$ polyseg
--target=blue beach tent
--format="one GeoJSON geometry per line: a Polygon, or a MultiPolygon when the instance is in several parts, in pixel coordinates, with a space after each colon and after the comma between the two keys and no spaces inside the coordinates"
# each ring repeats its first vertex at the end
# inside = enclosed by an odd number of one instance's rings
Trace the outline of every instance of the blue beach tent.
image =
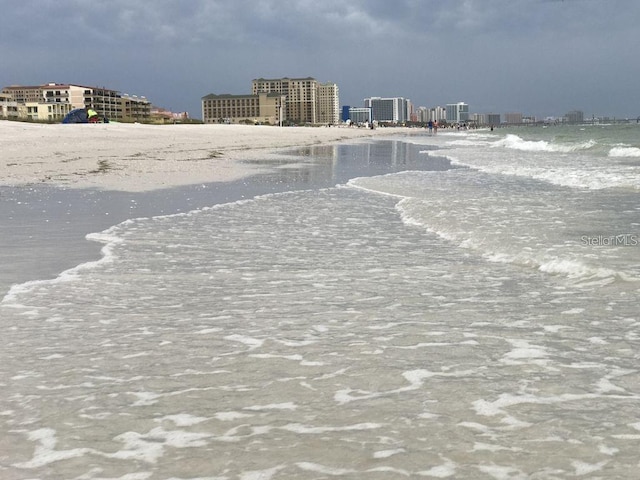
{"type": "Polygon", "coordinates": [[[63,118],[62,122],[63,124],[76,123],[88,123],[87,113],[84,108],[79,108],[71,111],[63,118]]]}

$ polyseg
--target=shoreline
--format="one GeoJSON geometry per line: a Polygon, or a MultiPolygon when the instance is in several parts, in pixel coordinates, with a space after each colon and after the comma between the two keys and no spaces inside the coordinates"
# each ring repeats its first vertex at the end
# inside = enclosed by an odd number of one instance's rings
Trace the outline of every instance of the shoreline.
{"type": "MultiPolygon", "coordinates": [[[[261,195],[303,189],[332,187],[354,177],[383,174],[398,168],[430,168],[424,155],[417,153],[423,146],[413,147],[413,151],[399,167],[391,161],[393,143],[403,139],[376,138],[373,146],[370,138],[361,137],[363,141],[352,142],[283,149],[279,153],[255,152],[248,160],[234,160],[245,174],[237,179],[222,176],[216,181],[173,185],[161,184],[152,189],[129,190],[100,188],[80,182],[70,185],[42,182],[14,186],[0,185],[0,300],[6,295],[12,286],[30,281],[55,279],[61,272],[83,263],[99,259],[102,244],[85,239],[88,234],[102,231],[127,219],[181,213],[218,204],[233,202],[261,195]],[[345,148],[351,152],[359,151],[336,163],[341,151],[345,148]],[[368,163],[370,154],[376,158],[376,162],[368,163]]],[[[433,168],[440,168],[440,160],[433,157],[433,168]]],[[[99,174],[89,178],[104,179],[99,174]]]]}
{"type": "Polygon", "coordinates": [[[21,186],[44,184],[77,189],[96,188],[102,190],[141,192],[180,186],[237,180],[266,171],[259,159],[274,160],[281,157],[278,152],[288,149],[370,139],[375,137],[396,136],[400,134],[421,133],[421,129],[398,128],[373,130],[353,127],[284,127],[241,125],[176,125],[110,124],[33,124],[0,120],[0,149],[3,153],[0,163],[0,186],[21,186]],[[250,165],[247,160],[255,161],[250,165]]]}

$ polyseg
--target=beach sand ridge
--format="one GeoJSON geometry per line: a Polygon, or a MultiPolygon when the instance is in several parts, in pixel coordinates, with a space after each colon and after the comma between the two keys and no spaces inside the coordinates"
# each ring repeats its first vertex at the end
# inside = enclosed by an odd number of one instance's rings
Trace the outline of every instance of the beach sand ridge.
{"type": "Polygon", "coordinates": [[[273,159],[279,150],[401,133],[410,129],[375,129],[336,127],[283,127],[240,125],[152,125],[112,123],[108,124],[52,125],[0,121],[0,184],[13,186],[43,183],[71,188],[94,188],[135,192],[217,181],[234,181],[256,173],[261,169],[259,162],[246,163],[242,160],[273,159]]]}

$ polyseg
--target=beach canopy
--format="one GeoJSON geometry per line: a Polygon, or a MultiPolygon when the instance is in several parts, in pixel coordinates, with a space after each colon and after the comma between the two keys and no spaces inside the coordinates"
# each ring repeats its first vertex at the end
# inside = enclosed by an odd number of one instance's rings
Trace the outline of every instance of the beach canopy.
{"type": "Polygon", "coordinates": [[[62,122],[63,124],[74,123],[88,123],[87,113],[84,108],[79,108],[71,111],[63,118],[62,122]]]}

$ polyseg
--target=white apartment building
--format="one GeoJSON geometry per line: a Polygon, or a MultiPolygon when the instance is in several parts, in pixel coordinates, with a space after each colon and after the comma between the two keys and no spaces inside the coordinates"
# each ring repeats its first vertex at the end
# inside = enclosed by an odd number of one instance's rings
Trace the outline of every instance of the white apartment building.
{"type": "Polygon", "coordinates": [[[469,121],[469,105],[463,102],[459,102],[455,104],[446,104],[446,121],[450,123],[464,123],[469,121]]]}
{"type": "Polygon", "coordinates": [[[410,106],[410,100],[400,97],[385,98],[379,97],[372,97],[364,99],[365,108],[371,108],[373,120],[378,122],[401,123],[409,120],[410,106]]]}
{"type": "Polygon", "coordinates": [[[416,109],[415,115],[416,113],[416,121],[423,123],[427,123],[429,120],[429,110],[427,107],[421,106],[416,109]]]}

